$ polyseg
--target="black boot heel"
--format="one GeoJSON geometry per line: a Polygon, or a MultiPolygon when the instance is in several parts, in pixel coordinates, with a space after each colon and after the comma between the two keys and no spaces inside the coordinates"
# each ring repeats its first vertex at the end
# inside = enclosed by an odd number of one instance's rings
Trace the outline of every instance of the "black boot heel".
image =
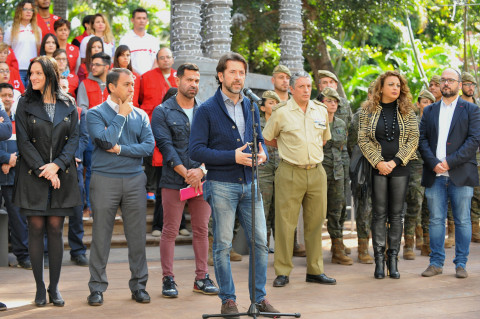
{"type": "Polygon", "coordinates": [[[388,252],[387,266],[388,276],[391,278],[395,279],[399,279],[400,278],[400,274],[397,267],[398,259],[397,260],[398,254],[394,251],[388,252]]]}

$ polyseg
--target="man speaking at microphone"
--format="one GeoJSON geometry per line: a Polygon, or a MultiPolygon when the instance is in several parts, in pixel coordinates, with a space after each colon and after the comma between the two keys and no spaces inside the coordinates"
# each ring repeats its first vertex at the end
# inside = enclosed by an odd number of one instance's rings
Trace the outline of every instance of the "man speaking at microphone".
{"type": "MultiPolygon", "coordinates": [[[[249,291],[255,290],[257,308],[262,312],[279,313],[266,299],[266,282],[268,255],[266,232],[266,225],[261,198],[252,198],[251,189],[252,177],[251,170],[252,162],[250,146],[253,140],[252,119],[250,111],[251,103],[242,93],[247,71],[247,63],[239,53],[229,52],[221,57],[216,68],[219,87],[215,94],[200,106],[193,119],[189,145],[189,152],[192,160],[205,163],[208,172],[204,186],[204,198],[211,205],[213,221],[213,254],[215,274],[220,289],[219,296],[222,301],[221,314],[238,314],[235,291],[230,264],[230,251],[232,247],[233,231],[236,213],[244,230],[249,245],[253,234],[255,236],[255,264],[250,266],[250,271],[254,265],[256,274],[253,283],[249,275],[249,291]],[[251,233],[252,211],[252,201],[255,201],[255,234],[251,233]]],[[[255,128],[259,145],[258,164],[264,163],[268,158],[259,124],[255,128]]],[[[259,111],[255,107],[255,122],[259,123],[259,111]]]]}

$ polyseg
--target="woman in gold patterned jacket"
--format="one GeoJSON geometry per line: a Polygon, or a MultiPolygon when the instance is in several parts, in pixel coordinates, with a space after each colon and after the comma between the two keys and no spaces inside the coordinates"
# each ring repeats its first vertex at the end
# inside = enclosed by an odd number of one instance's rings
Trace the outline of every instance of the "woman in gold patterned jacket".
{"type": "Polygon", "coordinates": [[[374,278],[381,279],[385,277],[385,248],[388,247],[387,254],[387,270],[391,278],[399,279],[400,275],[397,267],[397,258],[400,247],[403,225],[403,210],[410,172],[409,161],[416,158],[416,150],[418,145],[419,133],[416,116],[413,110],[412,97],[405,78],[396,71],[387,71],[377,78],[371,97],[363,103],[359,121],[358,144],[363,154],[373,167],[372,180],[372,239],[376,266],[374,274],[374,278]]]}

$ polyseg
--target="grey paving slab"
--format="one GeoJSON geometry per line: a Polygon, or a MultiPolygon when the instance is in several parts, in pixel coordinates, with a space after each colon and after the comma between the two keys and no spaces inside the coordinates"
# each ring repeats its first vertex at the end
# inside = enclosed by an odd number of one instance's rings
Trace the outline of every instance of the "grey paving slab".
{"type": "MultiPolygon", "coordinates": [[[[470,276],[466,279],[456,279],[453,261],[454,249],[447,249],[447,259],[443,274],[432,278],[424,278],[419,275],[428,266],[428,258],[419,256],[413,261],[399,260],[400,280],[389,279],[377,280],[373,278],[374,265],[355,264],[351,266],[343,266],[330,263],[329,242],[325,241],[324,260],[326,274],[337,279],[337,286],[325,286],[305,282],[306,258],[294,258],[295,267],[290,276],[290,284],[283,288],[274,288],[270,285],[275,277],[273,266],[273,255],[269,255],[267,297],[274,306],[285,312],[300,312],[303,318],[311,319],[324,318],[480,318],[480,244],[471,244],[470,258],[467,268],[470,276]]],[[[112,249],[107,271],[110,284],[105,295],[105,304],[100,307],[87,306],[89,268],[72,266],[67,252],[62,271],[60,288],[67,305],[62,308],[52,307],[37,308],[32,304],[35,288],[32,272],[17,268],[0,268],[0,300],[8,305],[9,310],[0,314],[2,318],[185,318],[200,318],[203,313],[215,313],[220,311],[220,300],[215,296],[206,296],[192,292],[194,273],[193,251],[191,246],[177,246],[174,268],[179,291],[179,299],[166,299],[161,297],[161,280],[162,276],[158,246],[147,248],[149,267],[149,280],[147,289],[152,298],[151,304],[138,304],[131,300],[128,286],[129,272],[126,249],[112,249]]],[[[236,285],[239,308],[242,312],[249,307],[248,286],[248,257],[241,262],[232,263],[232,271],[236,285]]],[[[352,248],[352,258],[356,259],[356,248],[352,248]]],[[[45,270],[45,279],[48,284],[48,271],[45,270]]],[[[348,246],[355,247],[352,239],[348,246]]],[[[209,272],[214,279],[213,269],[209,272]]]]}

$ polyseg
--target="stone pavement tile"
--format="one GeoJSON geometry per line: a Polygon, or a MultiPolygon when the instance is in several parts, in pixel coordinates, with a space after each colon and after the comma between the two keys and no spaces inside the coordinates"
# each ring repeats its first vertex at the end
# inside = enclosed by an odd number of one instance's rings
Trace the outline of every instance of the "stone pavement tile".
{"type": "MultiPolygon", "coordinates": [[[[326,274],[337,279],[338,285],[328,286],[305,282],[306,258],[293,258],[295,267],[290,276],[290,284],[283,288],[271,287],[275,276],[273,265],[273,255],[269,256],[267,279],[267,298],[281,312],[300,312],[303,318],[311,319],[324,318],[453,318],[479,318],[480,308],[480,244],[472,244],[467,269],[470,276],[466,279],[456,279],[453,261],[454,249],[446,249],[446,263],[443,274],[430,278],[424,278],[419,275],[428,266],[428,258],[419,256],[413,261],[399,260],[400,280],[386,279],[376,281],[373,277],[374,265],[355,264],[349,267],[330,263],[330,246],[325,244],[323,254],[326,274]]],[[[35,288],[32,272],[17,268],[0,268],[0,301],[6,303],[10,310],[0,314],[1,318],[65,318],[70,319],[83,318],[200,318],[203,313],[219,313],[221,304],[218,296],[208,296],[192,292],[194,273],[194,264],[191,246],[176,247],[177,256],[174,268],[180,298],[171,299],[161,298],[162,276],[158,248],[147,250],[149,273],[147,289],[152,299],[151,304],[139,304],[131,300],[128,286],[129,272],[126,249],[112,250],[111,258],[107,268],[109,286],[104,295],[105,301],[102,307],[91,307],[87,305],[89,270],[84,267],[72,266],[68,260],[63,264],[60,289],[66,303],[65,307],[59,308],[48,305],[43,308],[36,308],[33,304],[35,288]]],[[[241,262],[232,263],[232,271],[236,286],[239,311],[246,311],[250,304],[248,290],[248,257],[241,262]]],[[[210,266],[210,275],[215,280],[214,271],[210,266]]],[[[48,285],[48,270],[45,270],[45,280],[48,285]]],[[[356,259],[356,250],[352,250],[352,258],[356,259]]]]}

